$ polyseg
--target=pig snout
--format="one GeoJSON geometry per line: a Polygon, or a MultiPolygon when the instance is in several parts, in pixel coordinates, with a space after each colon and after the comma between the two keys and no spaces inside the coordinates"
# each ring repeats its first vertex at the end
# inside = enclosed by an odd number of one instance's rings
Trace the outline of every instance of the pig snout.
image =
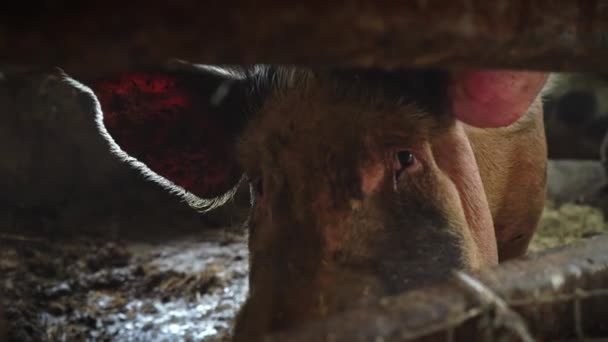
{"type": "MultiPolygon", "coordinates": [[[[250,294],[236,321],[235,341],[252,341],[271,333],[331,314],[443,278],[453,269],[473,269],[498,263],[498,255],[514,255],[526,250],[527,240],[519,244],[517,253],[506,253],[501,243],[510,233],[503,230],[511,214],[519,214],[509,203],[521,201],[517,208],[530,219],[517,228],[531,233],[540,209],[536,200],[531,207],[524,204],[544,196],[543,186],[531,186],[517,192],[509,191],[506,212],[502,184],[512,181],[509,171],[491,172],[492,168],[517,164],[520,160],[505,151],[493,164],[478,156],[493,152],[484,141],[489,135],[479,134],[474,142],[469,131],[455,119],[465,110],[477,115],[491,110],[491,100],[500,92],[491,85],[517,84],[519,89],[500,97],[500,110],[516,116],[509,106],[519,109],[532,104],[537,75],[526,81],[530,74],[505,73],[506,82],[499,82],[501,73],[469,74],[460,86],[459,78],[438,70],[373,71],[351,70],[303,70],[279,67],[258,67],[246,70],[199,66],[189,71],[176,66],[162,71],[115,75],[92,82],[99,104],[98,124],[115,153],[163,186],[184,196],[197,208],[209,210],[227,201],[242,179],[251,183],[252,207],[249,222],[250,294]],[[486,96],[469,96],[481,79],[486,96]]],[[[519,184],[532,184],[545,169],[531,165],[519,184]]],[[[530,141],[543,138],[537,133],[522,140],[530,141]]],[[[512,142],[511,130],[499,134],[512,142]]]]}

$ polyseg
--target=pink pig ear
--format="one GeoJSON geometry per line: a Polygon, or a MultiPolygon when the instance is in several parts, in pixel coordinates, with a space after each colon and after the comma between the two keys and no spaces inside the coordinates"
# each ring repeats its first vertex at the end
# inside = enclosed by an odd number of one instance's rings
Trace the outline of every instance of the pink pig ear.
{"type": "Polygon", "coordinates": [[[240,180],[242,173],[235,159],[234,144],[245,123],[242,107],[244,96],[244,80],[218,68],[195,70],[163,70],[130,72],[107,76],[89,83],[102,107],[97,119],[99,126],[110,142],[115,152],[152,179],[172,190],[197,199],[210,200],[200,206],[213,208],[218,200],[231,191],[240,180]]]}
{"type": "Polygon", "coordinates": [[[514,71],[469,71],[453,73],[448,91],[452,104],[452,109],[456,118],[468,124],[479,127],[488,128],[507,126],[515,122],[526,113],[529,107],[544,86],[548,74],[540,72],[514,71]]]}

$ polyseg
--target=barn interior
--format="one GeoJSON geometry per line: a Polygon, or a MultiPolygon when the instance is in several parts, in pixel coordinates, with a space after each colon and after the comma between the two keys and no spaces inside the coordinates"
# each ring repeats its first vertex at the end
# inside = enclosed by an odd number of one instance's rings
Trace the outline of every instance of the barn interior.
{"type": "Polygon", "coordinates": [[[201,213],[113,156],[95,124],[92,99],[83,97],[73,85],[62,81],[62,72],[81,79],[140,66],[161,65],[174,58],[197,64],[274,64],[333,65],[383,68],[422,67],[539,70],[555,72],[557,77],[543,104],[549,157],[546,205],[528,256],[481,275],[495,293],[452,303],[447,310],[437,302],[449,294],[398,297],[364,312],[353,312],[293,334],[279,335],[275,340],[388,341],[416,340],[441,331],[449,341],[456,326],[492,321],[482,310],[470,310],[476,300],[492,308],[494,317],[508,317],[499,330],[510,339],[545,338],[582,339],[608,337],[608,326],[602,323],[608,310],[608,254],[602,246],[608,239],[607,141],[608,119],[608,1],[556,3],[552,1],[451,1],[374,4],[250,4],[244,1],[217,8],[195,1],[182,0],[163,6],[144,2],[91,4],[45,1],[37,9],[13,9],[0,14],[0,261],[0,341],[229,341],[233,320],[248,292],[247,220],[250,203],[248,186],[241,186],[232,201],[209,213],[201,213]],[[535,278],[533,274],[549,267],[554,274],[535,278]],[[522,299],[536,292],[544,294],[529,303],[522,299]],[[450,321],[456,311],[468,318],[450,321]],[[556,282],[568,284],[560,288],[544,288],[556,282]],[[494,298],[497,292],[510,299],[494,298]]]}

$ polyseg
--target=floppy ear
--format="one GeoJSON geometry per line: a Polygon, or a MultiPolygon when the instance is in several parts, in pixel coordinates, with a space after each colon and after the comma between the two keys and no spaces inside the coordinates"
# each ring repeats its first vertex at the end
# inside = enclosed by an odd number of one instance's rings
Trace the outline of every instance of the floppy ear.
{"type": "Polygon", "coordinates": [[[507,126],[515,122],[524,115],[545,84],[548,74],[541,72],[515,71],[468,71],[466,72],[456,72],[452,74],[448,91],[455,117],[466,123],[474,126],[487,128],[507,126]]]}
{"type": "Polygon", "coordinates": [[[100,129],[112,146],[113,151],[154,181],[183,196],[192,204],[203,209],[210,209],[224,203],[234,192],[243,174],[235,158],[234,144],[248,120],[245,110],[246,81],[242,75],[215,67],[180,68],[133,71],[111,75],[88,82],[99,101],[100,109],[97,114],[97,121],[100,129]]]}

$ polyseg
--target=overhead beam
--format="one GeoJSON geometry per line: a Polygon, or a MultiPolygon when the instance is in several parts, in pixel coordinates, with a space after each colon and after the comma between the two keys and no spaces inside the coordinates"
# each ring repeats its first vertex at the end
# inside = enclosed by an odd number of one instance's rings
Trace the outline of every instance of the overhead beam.
{"type": "Polygon", "coordinates": [[[163,63],[172,58],[179,58],[198,63],[223,64],[241,64],[260,63],[394,67],[419,66],[509,68],[581,71],[608,71],[608,0],[561,1],[557,0],[462,0],[440,1],[427,0],[395,1],[313,1],[290,4],[286,1],[254,1],[235,0],[219,6],[196,0],[177,0],[169,2],[108,0],[103,2],[61,1],[45,0],[35,4],[25,3],[22,9],[5,7],[0,11],[0,66],[58,66],[73,74],[93,74],[124,69],[139,64],[163,63]]]}

